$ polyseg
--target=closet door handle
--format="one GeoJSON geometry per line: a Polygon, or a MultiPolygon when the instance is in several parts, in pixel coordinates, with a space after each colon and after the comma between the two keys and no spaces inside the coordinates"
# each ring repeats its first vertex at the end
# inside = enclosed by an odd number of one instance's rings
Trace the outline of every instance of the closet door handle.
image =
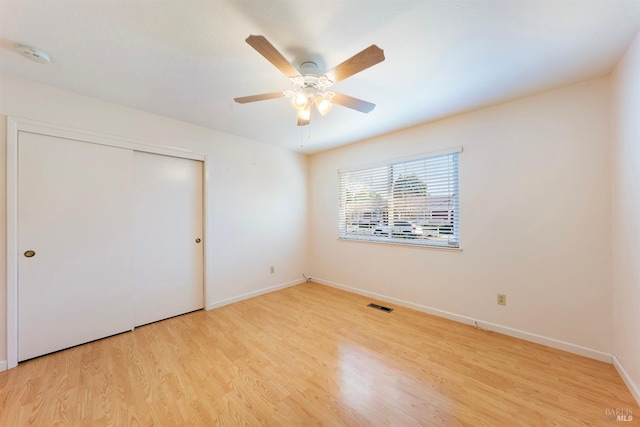
{"type": "Polygon", "coordinates": [[[36,252],[32,250],[28,250],[24,252],[24,256],[28,258],[35,256],[36,252]]]}
{"type": "Polygon", "coordinates": [[[200,243],[201,241],[201,239],[200,238],[196,238],[195,241],[196,243],[200,243]]]}

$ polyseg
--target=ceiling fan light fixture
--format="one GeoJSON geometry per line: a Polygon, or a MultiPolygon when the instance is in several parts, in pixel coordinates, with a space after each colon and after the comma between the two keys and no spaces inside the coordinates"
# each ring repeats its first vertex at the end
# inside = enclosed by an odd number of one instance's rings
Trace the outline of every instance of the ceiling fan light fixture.
{"type": "Polygon", "coordinates": [[[305,92],[297,92],[292,98],[292,104],[297,110],[301,111],[305,109],[309,102],[309,98],[305,92]]]}
{"type": "Polygon", "coordinates": [[[320,114],[324,116],[325,115],[329,112],[332,106],[332,104],[330,98],[319,96],[317,96],[315,100],[315,104],[317,109],[320,114]]]}
{"type": "Polygon", "coordinates": [[[311,108],[306,108],[298,111],[297,116],[298,114],[298,119],[306,121],[308,121],[310,120],[311,112],[311,108]]]}

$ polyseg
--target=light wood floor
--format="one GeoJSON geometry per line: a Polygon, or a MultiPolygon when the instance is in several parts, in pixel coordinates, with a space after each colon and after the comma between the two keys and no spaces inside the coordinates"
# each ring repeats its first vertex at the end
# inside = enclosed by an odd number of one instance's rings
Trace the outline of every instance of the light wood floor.
{"type": "Polygon", "coordinates": [[[149,325],[130,332],[21,363],[16,369],[0,373],[0,426],[52,425],[181,426],[215,425],[288,426],[326,425],[399,426],[514,426],[633,425],[640,417],[640,409],[611,365],[394,306],[391,314],[365,307],[370,299],[310,282],[207,312],[201,311],[149,325]],[[607,409],[631,409],[634,423],[617,422],[608,417],[607,409]]]}

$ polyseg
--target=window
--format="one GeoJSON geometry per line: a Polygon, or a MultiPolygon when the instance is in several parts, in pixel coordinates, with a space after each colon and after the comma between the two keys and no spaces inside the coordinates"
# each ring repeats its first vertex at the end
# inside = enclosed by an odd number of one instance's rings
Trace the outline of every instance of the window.
{"type": "Polygon", "coordinates": [[[409,244],[423,246],[448,247],[459,247],[459,204],[458,181],[458,154],[462,149],[458,148],[418,158],[353,170],[338,172],[339,192],[339,239],[409,244]]]}

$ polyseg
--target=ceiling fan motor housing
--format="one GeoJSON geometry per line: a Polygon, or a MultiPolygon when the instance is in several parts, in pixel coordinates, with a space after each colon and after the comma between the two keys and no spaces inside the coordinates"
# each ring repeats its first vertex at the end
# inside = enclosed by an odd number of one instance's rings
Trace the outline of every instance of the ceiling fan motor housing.
{"type": "Polygon", "coordinates": [[[306,96],[307,100],[312,100],[319,96],[321,98],[330,100],[334,94],[325,90],[333,84],[325,75],[319,75],[319,71],[316,63],[308,61],[301,64],[300,69],[301,75],[290,78],[293,85],[293,90],[287,91],[284,92],[286,96],[293,96],[302,93],[306,96]]]}

